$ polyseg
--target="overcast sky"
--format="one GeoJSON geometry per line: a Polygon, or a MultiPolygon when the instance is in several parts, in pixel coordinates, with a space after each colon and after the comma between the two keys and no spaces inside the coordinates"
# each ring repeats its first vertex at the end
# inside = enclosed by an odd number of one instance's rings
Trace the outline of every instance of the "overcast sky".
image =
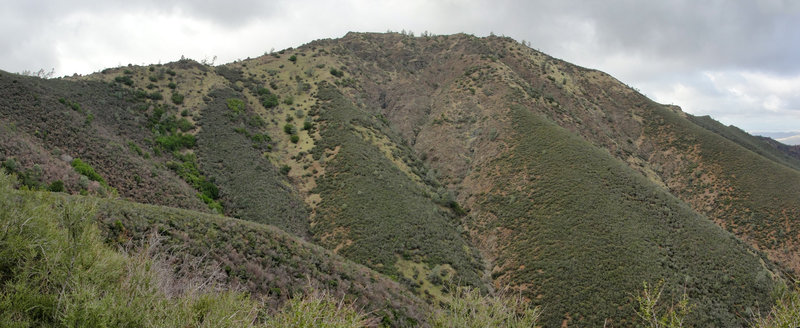
{"type": "Polygon", "coordinates": [[[636,1],[632,0],[538,1],[462,1],[406,0],[398,1],[352,0],[343,1],[283,0],[270,1],[256,0],[141,0],[0,0],[0,69],[13,72],[55,69],[56,76],[85,74],[120,65],[174,62],[182,56],[198,60],[217,58],[216,64],[262,55],[268,50],[299,46],[315,39],[340,37],[349,31],[381,32],[406,30],[419,34],[426,31],[436,34],[468,33],[483,37],[492,32],[530,42],[532,47],[551,55],[585,67],[600,69],[631,85],[658,102],[679,105],[687,112],[698,115],[710,115],[726,124],[732,124],[751,132],[770,131],[800,131],[800,0],[707,0],[636,1]]]}

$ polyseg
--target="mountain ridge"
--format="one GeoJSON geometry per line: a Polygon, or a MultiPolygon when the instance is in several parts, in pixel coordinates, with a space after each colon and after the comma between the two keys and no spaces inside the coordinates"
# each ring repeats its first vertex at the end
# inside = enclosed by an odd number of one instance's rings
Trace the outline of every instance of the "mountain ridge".
{"type": "Polygon", "coordinates": [[[785,273],[798,270],[798,239],[791,218],[800,211],[800,198],[784,188],[800,181],[800,161],[783,149],[707,118],[687,115],[678,108],[655,103],[607,74],[563,62],[504,37],[478,38],[467,34],[413,37],[400,34],[349,33],[339,40],[320,40],[248,60],[212,67],[188,60],[162,65],[120,67],[86,76],[50,81],[0,73],[4,101],[0,102],[0,154],[7,170],[20,174],[28,187],[42,188],[60,179],[69,193],[116,194],[135,201],[213,212],[276,226],[389,276],[432,303],[448,292],[441,280],[452,279],[488,292],[512,287],[533,303],[555,310],[542,316],[546,325],[596,326],[603,322],[626,326],[635,319],[629,292],[644,280],[665,279],[672,295],[679,286],[688,287],[704,314],[693,312],[691,320],[705,326],[742,325],[742,314],[771,299],[770,292],[785,273]],[[103,178],[102,184],[71,168],[78,157],[103,178]],[[602,282],[591,278],[595,269],[602,268],[602,282]]]}

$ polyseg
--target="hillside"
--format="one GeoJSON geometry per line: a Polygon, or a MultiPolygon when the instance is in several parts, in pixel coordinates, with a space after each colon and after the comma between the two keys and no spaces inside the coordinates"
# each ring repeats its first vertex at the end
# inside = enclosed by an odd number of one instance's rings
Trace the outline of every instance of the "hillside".
{"type": "MultiPolygon", "coordinates": [[[[772,291],[800,266],[795,222],[800,206],[800,160],[787,150],[706,117],[689,116],[676,107],[657,104],[604,73],[565,63],[506,38],[492,37],[351,33],[340,39],[315,41],[303,46],[214,67],[187,60],[162,65],[118,67],[84,77],[44,80],[0,72],[0,160],[6,170],[18,174],[26,188],[99,196],[117,195],[132,202],[173,207],[169,209],[130,204],[101,207],[107,234],[140,238],[157,226],[170,240],[200,252],[211,248],[210,259],[230,267],[228,272],[255,294],[291,294],[303,282],[263,275],[241,260],[268,254],[277,240],[316,244],[395,281],[428,302],[442,301],[449,292],[447,279],[491,293],[510,289],[541,308],[544,326],[631,326],[636,319],[632,296],[644,281],[666,280],[668,298],[686,290],[696,306],[689,319],[696,326],[742,326],[749,313],[772,301],[772,291]],[[215,212],[253,223],[218,218],[215,212]],[[267,223],[292,235],[264,227],[267,223]]],[[[419,319],[415,309],[390,320],[419,319]]],[[[315,277],[323,285],[334,279],[326,273],[315,277]]],[[[350,279],[337,279],[339,294],[350,279]]],[[[300,247],[284,254],[308,253],[300,247]]]]}
{"type": "MultiPolygon", "coordinates": [[[[2,251],[8,256],[2,263],[0,281],[19,284],[25,281],[7,281],[17,269],[12,266],[17,251],[5,247],[25,235],[25,224],[13,213],[27,213],[28,220],[40,220],[39,215],[46,214],[56,219],[60,210],[69,214],[53,222],[47,233],[59,235],[65,229],[84,239],[86,243],[93,242],[95,230],[113,248],[127,251],[122,260],[132,261],[142,256],[151,261],[159,281],[153,283],[160,293],[165,293],[170,297],[184,296],[193,292],[246,291],[249,297],[259,300],[260,307],[273,312],[280,309],[288,300],[311,294],[315,291],[325,291],[332,298],[350,304],[391,326],[415,326],[425,321],[431,309],[398,284],[364,267],[352,263],[319,247],[302,241],[293,236],[271,226],[185,210],[142,204],[121,200],[15,190],[9,176],[0,173],[4,222],[12,228],[3,237],[2,251]]],[[[85,277],[75,279],[103,279],[92,271],[107,270],[105,261],[116,261],[103,256],[86,254],[80,265],[86,265],[85,277]]],[[[60,258],[55,249],[50,252],[49,246],[61,241],[36,233],[45,233],[40,225],[29,236],[35,243],[41,239],[48,248],[43,255],[60,258]]],[[[109,251],[94,245],[73,245],[73,241],[60,251],[100,253],[109,251]]],[[[20,255],[20,261],[36,259],[20,255]]],[[[55,275],[49,278],[57,281],[61,276],[55,275]]],[[[31,298],[31,304],[40,302],[31,298]]],[[[132,296],[129,302],[137,301],[132,296]]]]}

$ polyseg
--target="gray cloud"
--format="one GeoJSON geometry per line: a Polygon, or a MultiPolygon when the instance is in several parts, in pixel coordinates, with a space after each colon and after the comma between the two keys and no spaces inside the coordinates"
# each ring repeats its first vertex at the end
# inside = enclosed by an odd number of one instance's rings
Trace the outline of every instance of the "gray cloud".
{"type": "Polygon", "coordinates": [[[182,55],[200,59],[217,55],[220,63],[259,55],[270,48],[296,46],[314,39],[338,37],[349,31],[409,30],[442,34],[465,32],[483,36],[492,32],[531,42],[533,47],[577,64],[606,71],[658,101],[677,104],[693,114],[710,114],[728,124],[736,124],[746,129],[770,130],[785,129],[787,125],[800,126],[800,63],[800,2],[792,0],[668,1],[592,0],[538,1],[508,0],[483,1],[473,0],[390,0],[386,1],[348,0],[333,2],[315,0],[277,1],[247,0],[214,1],[210,0],[138,1],[106,0],[33,0],[7,3],[0,15],[0,29],[14,33],[0,33],[0,46],[7,50],[0,54],[0,69],[15,71],[56,68],[57,74],[87,73],[118,64],[175,60],[182,55]]]}

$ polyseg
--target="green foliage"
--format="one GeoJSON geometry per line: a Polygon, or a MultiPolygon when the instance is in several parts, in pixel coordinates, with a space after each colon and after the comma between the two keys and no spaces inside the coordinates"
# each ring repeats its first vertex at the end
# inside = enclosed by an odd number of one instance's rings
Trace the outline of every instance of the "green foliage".
{"type": "Polygon", "coordinates": [[[756,315],[752,323],[752,327],[757,328],[791,328],[800,327],[800,293],[796,286],[792,287],[781,286],[783,287],[777,292],[778,296],[773,307],[767,316],[756,315]]]}
{"type": "Polygon", "coordinates": [[[183,132],[186,132],[192,130],[194,127],[192,123],[185,118],[181,118],[177,123],[177,127],[183,132]]]}
{"type": "Polygon", "coordinates": [[[283,131],[287,134],[293,135],[297,133],[295,126],[292,124],[285,124],[283,128],[283,131]]]}
{"type": "Polygon", "coordinates": [[[686,318],[692,307],[685,291],[679,301],[665,309],[664,303],[661,299],[664,287],[664,279],[658,281],[655,285],[648,286],[647,281],[643,282],[643,289],[635,297],[638,307],[636,310],[638,317],[644,322],[645,326],[652,328],[677,328],[684,327],[686,318]]]}
{"type": "Polygon", "coordinates": [[[245,102],[238,98],[229,98],[226,100],[227,108],[231,110],[236,113],[240,113],[244,112],[245,108],[245,102]]]}
{"type": "Polygon", "coordinates": [[[179,105],[183,103],[184,99],[184,95],[181,94],[176,92],[173,92],[171,98],[173,103],[179,105]]]}
{"type": "Polygon", "coordinates": [[[473,327],[477,328],[484,327],[535,327],[542,310],[538,308],[530,308],[526,302],[519,297],[510,297],[506,295],[492,296],[481,295],[480,290],[469,287],[461,287],[451,286],[452,292],[446,295],[443,304],[443,309],[438,309],[433,312],[430,320],[433,327],[450,327],[454,328],[467,327],[473,327]]]}
{"type": "Polygon", "coordinates": [[[304,121],[303,128],[303,130],[311,130],[313,127],[313,123],[310,121],[304,121]]]}
{"type": "Polygon", "coordinates": [[[294,134],[290,136],[290,141],[293,143],[298,143],[299,141],[299,136],[295,134],[294,134]]]}
{"type": "MultiPolygon", "coordinates": [[[[223,242],[215,234],[242,234],[228,240],[241,241],[245,236],[261,238],[253,247],[259,248],[261,255],[276,260],[275,269],[290,269],[289,260],[298,254],[315,259],[317,264],[329,268],[334,258],[274,230],[244,225],[217,217],[206,217],[201,220],[185,219],[186,212],[116,202],[54,196],[48,193],[21,192],[12,190],[13,178],[0,172],[0,220],[5,228],[0,238],[0,322],[11,327],[341,327],[361,327],[368,323],[367,316],[355,310],[355,304],[345,303],[325,294],[298,295],[283,306],[272,305],[277,312],[265,316],[270,303],[257,301],[246,293],[229,291],[215,279],[211,266],[198,261],[206,256],[194,257],[187,251],[179,258],[165,257],[175,239],[147,238],[152,232],[147,221],[161,226],[162,232],[180,225],[183,236],[192,236],[194,242],[223,242]],[[106,245],[101,231],[96,224],[96,210],[104,217],[124,215],[104,223],[105,233],[136,237],[144,246],[130,254],[115,250],[123,248],[106,245]],[[222,223],[238,230],[207,230],[208,237],[197,236],[200,228],[215,229],[222,223]],[[192,276],[202,279],[202,283],[190,281],[192,276]]],[[[297,283],[329,278],[322,273],[299,274],[285,271],[285,277],[299,276],[297,283]]],[[[356,267],[336,267],[354,278],[361,275],[356,267]]],[[[376,315],[390,311],[373,306],[376,315]]],[[[237,258],[216,250],[215,256],[225,254],[226,258],[237,258]]],[[[271,284],[288,289],[286,283],[271,284]]],[[[303,262],[302,267],[314,264],[303,262]]]]}
{"type": "Polygon", "coordinates": [[[163,96],[160,92],[156,91],[154,92],[152,92],[147,95],[147,98],[154,100],[162,100],[163,98],[163,96]]]}
{"type": "Polygon", "coordinates": [[[115,77],[115,82],[122,83],[128,86],[132,86],[134,82],[133,81],[129,75],[122,75],[124,76],[119,76],[115,77]]]}
{"type": "Polygon", "coordinates": [[[297,56],[295,55],[291,55],[288,60],[294,63],[297,61],[297,56]]]}
{"type": "Polygon", "coordinates": [[[176,297],[168,297],[160,288],[159,266],[143,254],[131,256],[114,251],[103,243],[95,223],[93,202],[76,203],[42,194],[10,191],[10,177],[2,175],[0,179],[0,216],[6,228],[0,240],[0,322],[14,326],[138,326],[151,327],[199,325],[238,327],[251,324],[255,318],[257,304],[243,294],[226,292],[211,294],[189,293],[176,297]]]}
{"type": "Polygon", "coordinates": [[[195,136],[190,134],[177,133],[177,134],[156,137],[156,143],[164,149],[171,151],[179,150],[189,148],[193,148],[196,142],[195,136]]]}
{"type": "Polygon", "coordinates": [[[167,162],[167,166],[174,171],[185,181],[201,193],[197,196],[213,210],[219,213],[223,213],[223,206],[217,201],[219,198],[219,190],[217,186],[203,175],[197,166],[196,158],[194,154],[190,153],[185,155],[175,154],[182,162],[167,162]]]}
{"type": "Polygon", "coordinates": [[[693,211],[680,201],[604,151],[524,107],[511,104],[508,151],[499,155],[480,172],[484,175],[491,174],[492,190],[476,199],[480,213],[491,215],[492,229],[506,229],[510,233],[498,241],[501,251],[494,264],[501,269],[492,273],[492,277],[520,283],[537,282],[534,287],[522,292],[534,305],[548,307],[541,320],[545,326],[559,326],[568,312],[571,318],[569,325],[602,326],[608,317],[615,326],[631,326],[634,306],[618,307],[632,300],[627,292],[639,289],[643,280],[665,279],[665,297],[671,300],[673,291],[684,284],[695,308],[686,319],[689,324],[700,326],[739,326],[744,323],[738,314],[770,301],[770,293],[775,284],[770,273],[762,265],[766,260],[709,220],[693,211]]]}
{"type": "Polygon", "coordinates": [[[336,77],[342,77],[344,76],[344,72],[340,70],[334,69],[336,68],[331,68],[330,70],[330,74],[336,77]]]}
{"type": "Polygon", "coordinates": [[[24,168],[20,166],[14,158],[7,158],[0,166],[5,169],[7,173],[17,175],[20,181],[21,185],[31,190],[36,190],[44,188],[48,187],[43,184],[42,177],[44,172],[38,164],[34,164],[32,168],[24,168]]]}
{"type": "Polygon", "coordinates": [[[283,165],[280,170],[281,174],[286,175],[291,171],[291,167],[287,165],[283,165]]]}
{"type": "Polygon", "coordinates": [[[106,183],[102,176],[99,175],[89,164],[84,162],[80,158],[75,158],[71,163],[71,165],[77,173],[78,173],[89,178],[90,180],[99,182],[103,185],[107,184],[106,183]]]}
{"type": "MultiPolygon", "coordinates": [[[[271,92],[266,88],[261,88],[256,91],[262,101],[262,105],[267,109],[277,107],[279,104],[279,97],[271,92]]],[[[276,85],[273,89],[277,89],[276,85]]]]}
{"type": "Polygon", "coordinates": [[[48,190],[52,192],[64,192],[65,190],[63,181],[59,180],[55,180],[57,181],[54,181],[49,185],[48,190]]]}
{"type": "Polygon", "coordinates": [[[266,326],[271,327],[287,327],[310,328],[322,327],[329,328],[346,328],[350,327],[357,328],[369,326],[373,325],[367,316],[355,310],[352,305],[346,304],[340,300],[336,300],[326,294],[313,294],[304,298],[294,298],[286,304],[282,311],[267,319],[266,326]]]}

